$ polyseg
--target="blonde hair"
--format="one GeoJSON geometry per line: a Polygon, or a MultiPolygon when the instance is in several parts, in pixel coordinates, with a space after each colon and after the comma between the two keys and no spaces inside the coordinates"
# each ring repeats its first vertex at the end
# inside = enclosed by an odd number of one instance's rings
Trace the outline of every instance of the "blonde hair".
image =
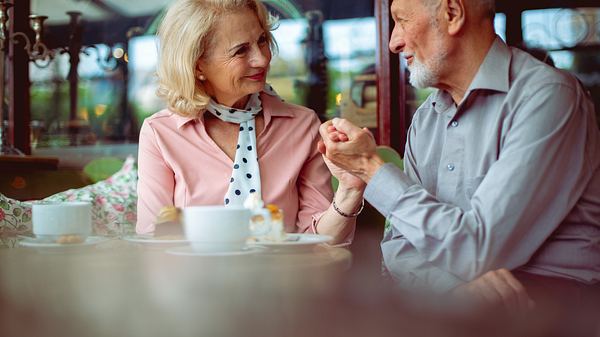
{"type": "Polygon", "coordinates": [[[271,50],[276,51],[277,46],[271,32],[275,27],[277,19],[270,14],[260,0],[179,0],[169,7],[159,27],[157,34],[159,38],[159,60],[157,70],[158,86],[157,95],[165,100],[169,108],[180,115],[188,117],[196,117],[200,111],[204,111],[210,99],[206,93],[201,82],[196,77],[196,63],[209,50],[216,25],[223,15],[245,9],[250,9],[255,13],[261,26],[264,30],[271,50]]]}

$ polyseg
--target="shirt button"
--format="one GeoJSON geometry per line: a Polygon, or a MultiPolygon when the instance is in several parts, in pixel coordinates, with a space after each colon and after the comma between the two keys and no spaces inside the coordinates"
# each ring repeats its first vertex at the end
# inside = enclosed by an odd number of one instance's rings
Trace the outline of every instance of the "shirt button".
{"type": "Polygon", "coordinates": [[[453,120],[451,123],[452,128],[453,127],[457,127],[459,123],[458,122],[457,120],[453,120]]]}
{"type": "Polygon", "coordinates": [[[447,166],[447,170],[450,171],[454,171],[455,167],[454,164],[448,164],[447,166]]]}

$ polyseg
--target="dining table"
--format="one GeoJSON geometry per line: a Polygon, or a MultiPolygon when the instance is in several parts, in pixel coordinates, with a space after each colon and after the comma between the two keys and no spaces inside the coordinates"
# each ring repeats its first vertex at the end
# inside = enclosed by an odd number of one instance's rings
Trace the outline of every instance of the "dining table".
{"type": "Polygon", "coordinates": [[[348,278],[352,263],[352,254],[349,249],[319,245],[302,250],[282,251],[268,249],[255,254],[227,256],[181,256],[168,253],[169,245],[136,243],[113,237],[92,246],[53,248],[20,247],[18,238],[3,238],[4,246],[13,247],[0,249],[0,336],[336,336],[363,336],[380,328],[374,320],[367,324],[352,324],[355,319],[345,315],[356,309],[348,299],[361,300],[362,305],[374,305],[368,298],[362,298],[375,284],[352,284],[361,280],[348,278]],[[357,297],[343,295],[358,290],[357,297]],[[360,326],[361,330],[354,330],[353,325],[360,326]]]}
{"type": "MultiPolygon", "coordinates": [[[[24,247],[19,243],[23,238],[1,238],[5,248],[0,248],[0,336],[21,337],[62,336],[129,336],[152,337],[205,336],[209,337],[232,336],[311,336],[480,336],[480,331],[467,324],[461,324],[445,315],[424,314],[414,303],[395,290],[371,259],[364,259],[359,248],[330,246],[322,244],[299,250],[277,250],[265,249],[255,254],[214,256],[184,256],[172,254],[175,245],[147,244],[134,242],[118,237],[103,238],[98,244],[79,247],[46,248],[24,247]]],[[[379,247],[369,245],[369,249],[376,252],[379,247]]]]}

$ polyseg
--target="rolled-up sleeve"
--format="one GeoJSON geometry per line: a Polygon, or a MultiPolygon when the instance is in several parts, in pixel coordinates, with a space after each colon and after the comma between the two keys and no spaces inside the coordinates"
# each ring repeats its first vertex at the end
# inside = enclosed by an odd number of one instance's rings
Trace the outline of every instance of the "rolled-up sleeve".
{"type": "Polygon", "coordinates": [[[300,172],[297,183],[299,204],[296,227],[298,232],[305,232],[316,233],[315,226],[321,216],[328,208],[333,198],[333,193],[331,183],[331,175],[322,158],[322,156],[317,150],[319,122],[315,114],[312,118],[310,139],[310,149],[308,157],[304,163],[300,172]]]}

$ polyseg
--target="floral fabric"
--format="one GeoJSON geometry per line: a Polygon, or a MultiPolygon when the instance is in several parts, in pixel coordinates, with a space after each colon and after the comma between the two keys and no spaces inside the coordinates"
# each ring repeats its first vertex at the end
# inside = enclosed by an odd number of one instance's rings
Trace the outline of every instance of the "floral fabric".
{"type": "Polygon", "coordinates": [[[108,179],[77,189],[73,189],[61,192],[39,201],[24,202],[8,198],[0,193],[0,237],[6,237],[31,233],[32,223],[31,204],[49,201],[87,201],[92,203],[92,222],[95,235],[112,235],[121,233],[133,232],[136,222],[137,184],[137,171],[134,158],[130,156],[126,160],[121,169],[108,179]]]}
{"type": "Polygon", "coordinates": [[[31,208],[30,204],[5,197],[4,195],[0,194],[0,237],[14,236],[31,232],[31,208]]]}

